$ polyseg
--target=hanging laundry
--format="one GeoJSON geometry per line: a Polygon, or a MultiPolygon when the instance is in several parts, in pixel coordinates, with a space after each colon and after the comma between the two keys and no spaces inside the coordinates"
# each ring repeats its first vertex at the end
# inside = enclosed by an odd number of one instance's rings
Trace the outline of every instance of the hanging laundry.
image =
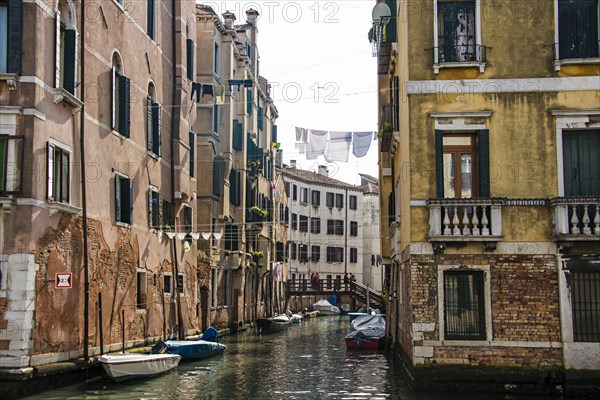
{"type": "Polygon", "coordinates": [[[313,160],[320,156],[324,153],[326,147],[327,141],[327,131],[315,130],[310,130],[309,133],[310,140],[307,147],[307,159],[313,160]]]}
{"type": "Polygon", "coordinates": [[[364,157],[368,152],[371,142],[372,132],[353,132],[353,155],[358,158],[364,157]]]}
{"type": "Polygon", "coordinates": [[[202,83],[192,82],[192,87],[190,100],[192,100],[194,99],[194,95],[196,96],[196,100],[195,101],[199,104],[202,90],[202,83]]]}
{"type": "Polygon", "coordinates": [[[297,149],[300,155],[301,154],[305,154],[306,146],[304,143],[295,143],[295,149],[297,149]]]}
{"type": "Polygon", "coordinates": [[[225,87],[222,85],[216,85],[214,86],[215,104],[220,105],[225,104],[225,87]]]}
{"type": "Polygon", "coordinates": [[[325,153],[326,159],[330,161],[348,162],[350,147],[352,140],[352,132],[330,132],[329,134],[330,138],[328,146],[325,153]]]}
{"type": "Polygon", "coordinates": [[[296,141],[306,143],[307,141],[307,129],[303,128],[296,127],[295,129],[296,135],[296,141]]]}
{"type": "Polygon", "coordinates": [[[211,84],[203,84],[202,87],[202,96],[209,95],[214,97],[213,85],[211,84]]]}

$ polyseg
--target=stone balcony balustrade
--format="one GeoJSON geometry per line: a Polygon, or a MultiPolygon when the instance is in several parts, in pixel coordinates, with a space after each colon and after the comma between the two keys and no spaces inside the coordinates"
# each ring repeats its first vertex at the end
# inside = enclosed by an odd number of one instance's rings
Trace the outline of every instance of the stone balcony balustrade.
{"type": "Polygon", "coordinates": [[[553,207],[555,212],[554,229],[555,238],[560,240],[579,241],[600,241],[600,197],[558,197],[550,200],[549,204],[553,207]]]}

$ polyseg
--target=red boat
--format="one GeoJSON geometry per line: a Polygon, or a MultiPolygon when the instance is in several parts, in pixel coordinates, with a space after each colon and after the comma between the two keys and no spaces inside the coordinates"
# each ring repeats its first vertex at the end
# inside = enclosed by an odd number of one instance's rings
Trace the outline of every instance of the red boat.
{"type": "Polygon", "coordinates": [[[383,340],[379,337],[368,337],[359,332],[360,331],[355,331],[345,337],[345,341],[347,349],[355,349],[376,350],[382,347],[383,340]]]}
{"type": "Polygon", "coordinates": [[[385,318],[381,315],[363,315],[355,318],[350,325],[350,333],[345,338],[346,347],[349,349],[360,349],[375,350],[381,348],[383,344],[385,333],[385,318]]]}

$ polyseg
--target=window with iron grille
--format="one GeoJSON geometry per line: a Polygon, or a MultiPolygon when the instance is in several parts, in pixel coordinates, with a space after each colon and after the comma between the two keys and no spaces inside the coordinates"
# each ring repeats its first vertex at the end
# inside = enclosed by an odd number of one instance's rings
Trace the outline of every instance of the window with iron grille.
{"type": "Polygon", "coordinates": [[[319,234],[321,231],[321,219],[319,218],[311,218],[311,233],[319,234]]]}
{"type": "Polygon", "coordinates": [[[573,326],[574,342],[600,342],[600,272],[592,271],[571,271],[571,295],[573,326]]]}
{"type": "Polygon", "coordinates": [[[311,249],[311,260],[314,262],[318,262],[320,259],[320,246],[312,246],[311,249]]]}
{"type": "Polygon", "coordinates": [[[350,248],[350,262],[353,263],[357,263],[358,259],[358,255],[357,248],[350,248]]]}
{"type": "Polygon", "coordinates": [[[477,54],[475,16],[475,0],[462,0],[460,1],[439,1],[437,6],[438,14],[437,18],[438,24],[438,48],[436,49],[439,63],[450,62],[468,62],[481,61],[477,54]]]}
{"type": "Polygon", "coordinates": [[[333,208],[334,206],[334,193],[328,192],[326,194],[326,206],[329,208],[333,208]]]}
{"type": "Polygon", "coordinates": [[[291,218],[291,229],[293,230],[297,230],[298,220],[298,215],[294,213],[292,213],[291,218]]]}
{"type": "Polygon", "coordinates": [[[486,340],[484,292],[484,273],[481,271],[446,271],[444,274],[444,339],[449,340],[486,340]]]}
{"type": "Polygon", "coordinates": [[[340,209],[342,209],[343,208],[344,198],[343,194],[337,194],[335,195],[336,203],[336,207],[340,209]]]}
{"type": "Polygon", "coordinates": [[[312,206],[318,207],[320,204],[320,191],[313,190],[311,193],[311,202],[312,206]]]}
{"type": "Polygon", "coordinates": [[[351,195],[349,197],[349,208],[352,210],[356,210],[357,208],[357,196],[351,195]]]}
{"type": "Polygon", "coordinates": [[[358,223],[355,221],[351,221],[350,224],[350,236],[358,236],[358,223]]]}
{"type": "Polygon", "coordinates": [[[308,232],[308,217],[306,216],[300,215],[299,220],[299,231],[304,232],[308,232]]]}

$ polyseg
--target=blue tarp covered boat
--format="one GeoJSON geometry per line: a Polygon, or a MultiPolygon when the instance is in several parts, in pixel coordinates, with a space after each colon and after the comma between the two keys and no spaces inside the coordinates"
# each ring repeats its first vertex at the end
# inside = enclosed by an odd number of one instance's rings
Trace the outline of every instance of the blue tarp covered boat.
{"type": "Polygon", "coordinates": [[[202,335],[203,339],[209,339],[207,340],[196,340],[192,341],[184,340],[169,340],[165,342],[162,341],[156,344],[152,349],[152,354],[167,353],[180,355],[183,360],[200,359],[208,358],[222,353],[226,348],[226,346],[217,342],[216,330],[214,328],[210,328],[202,335]]]}

